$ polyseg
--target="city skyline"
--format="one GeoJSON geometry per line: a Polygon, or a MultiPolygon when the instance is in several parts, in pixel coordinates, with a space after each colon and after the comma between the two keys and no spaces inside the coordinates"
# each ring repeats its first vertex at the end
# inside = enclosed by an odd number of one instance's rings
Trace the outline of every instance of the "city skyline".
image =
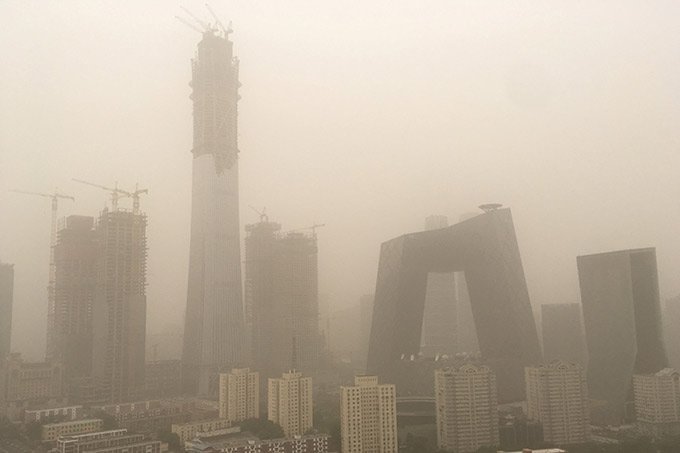
{"type": "Polygon", "coordinates": [[[613,9],[601,4],[550,5],[489,0],[490,5],[454,4],[441,0],[417,7],[403,0],[335,4],[295,0],[281,4],[255,0],[218,11],[194,0],[172,12],[159,0],[145,0],[125,8],[111,0],[74,0],[70,5],[11,0],[0,6],[0,53],[9,61],[0,72],[0,452],[145,451],[176,453],[278,451],[305,453],[478,453],[489,451],[599,453],[673,453],[680,449],[680,370],[672,368],[680,354],[674,333],[680,321],[680,245],[676,232],[680,211],[676,207],[680,106],[680,59],[680,32],[670,18],[680,4],[660,10],[623,0],[613,9]],[[16,38],[25,29],[42,31],[16,38]]]}
{"type": "MultiPolygon", "coordinates": [[[[406,3],[350,5],[341,10],[329,5],[311,7],[298,0],[286,8],[254,2],[215,8],[225,23],[233,19],[238,54],[247,56],[241,64],[240,147],[247,158],[241,162],[241,227],[258,219],[247,206],[267,206],[274,217],[294,229],[318,222],[328,225],[319,235],[320,293],[327,294],[331,308],[338,311],[373,291],[379,243],[402,232],[420,230],[423,217],[437,212],[455,219],[484,201],[497,201],[513,208],[530,293],[535,304],[579,300],[574,255],[653,245],[658,249],[661,294],[664,299],[680,293],[680,282],[670,270],[679,265],[680,248],[672,225],[680,221],[680,212],[664,208],[674,203],[677,130],[665,126],[680,120],[672,100],[679,90],[673,72],[675,30],[665,26],[672,16],[646,5],[625,1],[613,12],[602,5],[579,5],[560,14],[534,4],[524,13],[497,2],[490,16],[489,9],[467,4],[461,12],[440,1],[437,9],[414,9],[406,3]],[[637,37],[644,36],[657,52],[645,53],[637,37]],[[651,74],[652,90],[631,90],[647,78],[651,74]],[[376,15],[371,23],[353,20],[364,11],[376,15]],[[290,10],[299,13],[285,24],[277,18],[290,10]],[[403,172],[410,173],[417,192],[404,183],[403,172]],[[406,97],[397,95],[406,86],[420,87],[406,97]],[[411,37],[404,41],[393,31],[407,29],[411,37]],[[645,110],[629,108],[631,95],[645,110]],[[418,59],[416,64],[405,62],[403,53],[418,59]],[[616,68],[616,83],[611,83],[611,64],[616,68]],[[353,217],[367,219],[359,229],[353,217]],[[297,111],[297,121],[282,113],[297,111]],[[392,81],[378,86],[375,77],[392,81]],[[606,16],[608,29],[597,26],[606,16]],[[384,131],[401,130],[394,138],[384,131]],[[643,183],[652,174],[655,185],[643,183]],[[564,32],[553,39],[554,28],[564,32]],[[402,209],[406,199],[413,210],[402,209]]],[[[2,114],[0,185],[0,224],[2,261],[16,263],[15,302],[15,347],[39,360],[45,348],[45,327],[34,320],[44,319],[49,245],[49,203],[12,194],[7,189],[50,191],[56,186],[78,198],[76,204],[64,203],[60,214],[94,214],[103,208],[104,198],[69,182],[74,177],[131,188],[138,181],[154,195],[144,207],[150,217],[149,298],[149,333],[181,328],[186,295],[191,181],[191,112],[188,59],[194,54],[198,35],[175,20],[176,7],[152,0],[123,9],[112,3],[39,6],[46,15],[29,14],[31,2],[3,3],[3,42],[10,43],[26,29],[42,30],[6,50],[7,70],[1,73],[2,114]],[[25,124],[33,124],[45,134],[25,134],[25,124]],[[55,75],[43,83],[42,74],[55,75]]],[[[185,4],[192,11],[205,10],[202,1],[185,4]]]]}

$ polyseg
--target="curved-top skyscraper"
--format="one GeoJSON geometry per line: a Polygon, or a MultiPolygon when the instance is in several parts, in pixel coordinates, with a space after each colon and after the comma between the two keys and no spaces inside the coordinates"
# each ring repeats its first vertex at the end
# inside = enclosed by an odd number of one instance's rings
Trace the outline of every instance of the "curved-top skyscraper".
{"type": "Polygon", "coordinates": [[[193,139],[192,211],[188,287],[183,350],[183,389],[188,393],[204,395],[215,394],[217,390],[217,374],[220,370],[237,364],[242,359],[244,331],[240,258],[237,125],[238,79],[238,60],[233,54],[233,44],[227,33],[212,29],[205,32],[192,63],[193,139]]]}

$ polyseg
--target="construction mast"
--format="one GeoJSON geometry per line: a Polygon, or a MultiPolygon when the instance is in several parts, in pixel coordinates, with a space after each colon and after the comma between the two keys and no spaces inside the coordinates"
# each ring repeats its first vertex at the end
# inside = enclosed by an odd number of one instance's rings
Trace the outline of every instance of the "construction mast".
{"type": "Polygon", "coordinates": [[[118,211],[118,207],[119,199],[123,197],[130,197],[133,201],[133,214],[139,214],[140,202],[140,194],[148,194],[148,189],[139,189],[138,184],[135,185],[135,190],[132,192],[118,188],[118,183],[116,182],[113,189],[108,187],[74,178],[73,181],[92,186],[107,191],[111,193],[112,211],[118,211]]]}
{"type": "Polygon", "coordinates": [[[48,293],[47,336],[47,344],[46,355],[48,359],[51,358],[51,350],[54,322],[55,298],[55,288],[56,270],[54,249],[56,244],[58,208],[59,199],[66,199],[75,201],[74,197],[59,193],[56,188],[53,193],[43,193],[15,190],[11,190],[12,192],[42,197],[51,199],[51,219],[50,242],[49,272],[48,293]]]}

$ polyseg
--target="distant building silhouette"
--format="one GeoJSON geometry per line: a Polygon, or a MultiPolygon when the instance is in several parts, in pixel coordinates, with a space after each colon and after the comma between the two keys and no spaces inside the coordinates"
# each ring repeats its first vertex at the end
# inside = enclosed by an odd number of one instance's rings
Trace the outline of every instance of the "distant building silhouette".
{"type": "MultiPolygon", "coordinates": [[[[421,338],[421,353],[428,357],[435,357],[441,354],[445,354],[453,356],[456,352],[457,344],[456,338],[457,326],[456,308],[457,308],[455,279],[453,272],[428,272],[421,338]]],[[[433,215],[426,218],[425,223],[425,229],[429,231],[448,227],[448,220],[446,216],[440,215],[433,215]]]]}
{"type": "Polygon", "coordinates": [[[500,401],[522,400],[524,396],[524,366],[541,361],[541,353],[510,210],[502,209],[483,214],[447,228],[404,235],[382,244],[377,281],[369,351],[368,372],[392,380],[395,364],[406,357],[419,353],[428,272],[444,272],[464,270],[482,356],[497,374],[500,401]]]}
{"type": "Polygon", "coordinates": [[[666,348],[670,366],[676,370],[680,370],[680,296],[676,296],[665,301],[662,319],[663,319],[663,329],[666,348]]]}
{"type": "Polygon", "coordinates": [[[0,262],[0,369],[11,349],[12,313],[13,301],[14,270],[13,265],[0,262]]]}
{"type": "Polygon", "coordinates": [[[92,372],[93,347],[93,336],[92,313],[97,281],[98,248],[93,217],[73,215],[65,218],[63,227],[58,230],[54,255],[55,259],[54,318],[51,327],[54,331],[49,335],[53,342],[47,346],[48,359],[59,361],[64,364],[67,383],[75,379],[90,376],[92,372]]]}
{"type": "Polygon", "coordinates": [[[13,421],[18,421],[23,418],[25,410],[33,408],[38,405],[57,407],[66,403],[63,373],[63,366],[56,362],[25,362],[19,353],[11,353],[5,358],[0,366],[0,392],[0,416],[5,416],[13,421]]]}
{"type": "Polygon", "coordinates": [[[239,207],[237,126],[238,78],[238,62],[233,53],[233,44],[226,33],[208,29],[199,43],[196,57],[192,61],[193,145],[192,209],[188,287],[183,350],[183,386],[186,393],[215,396],[217,392],[219,371],[240,364],[243,358],[246,336],[242,303],[239,207]]]}
{"type": "MultiPolygon", "coordinates": [[[[479,352],[479,343],[469,295],[464,271],[459,271],[454,273],[456,296],[456,311],[457,325],[456,329],[457,353],[475,354],[479,352]]],[[[460,222],[476,217],[477,213],[468,212],[463,214],[459,218],[460,222]]]]}
{"type": "Polygon", "coordinates": [[[561,360],[567,362],[576,362],[585,367],[586,363],[585,340],[582,322],[581,305],[576,303],[563,303],[559,304],[541,304],[541,316],[544,362],[549,363],[555,360],[561,360]]]}
{"type": "Polygon", "coordinates": [[[279,234],[280,224],[264,221],[246,226],[245,255],[246,276],[245,285],[247,326],[251,334],[251,352],[253,367],[262,374],[263,379],[277,376],[288,369],[296,368],[308,374],[318,368],[323,346],[318,326],[318,272],[316,235],[297,232],[279,234]]]}
{"type": "Polygon", "coordinates": [[[111,402],[129,401],[143,393],[145,384],[146,298],[146,260],[147,254],[146,227],[147,221],[145,215],[122,210],[110,211],[106,208],[99,217],[95,230],[97,245],[97,277],[94,301],[92,307],[93,338],[92,355],[92,373],[99,397],[102,401],[111,402]]]}
{"type": "Polygon", "coordinates": [[[632,408],[632,375],[655,373],[668,366],[663,341],[655,248],[645,248],[579,256],[577,261],[588,351],[588,384],[590,397],[598,403],[592,414],[593,421],[598,424],[619,424],[626,418],[627,410],[632,408]]]}

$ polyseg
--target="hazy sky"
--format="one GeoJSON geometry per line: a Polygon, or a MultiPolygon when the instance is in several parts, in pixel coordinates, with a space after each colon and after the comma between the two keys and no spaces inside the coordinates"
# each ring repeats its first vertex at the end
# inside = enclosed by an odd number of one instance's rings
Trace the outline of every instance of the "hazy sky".
{"type": "MultiPolygon", "coordinates": [[[[223,21],[233,20],[235,49],[241,60],[240,151],[242,224],[256,222],[257,216],[247,205],[266,206],[271,218],[292,229],[325,222],[319,233],[320,288],[337,308],[357,303],[360,294],[373,292],[380,242],[423,227],[424,216],[438,212],[454,219],[483,202],[500,202],[512,208],[533,305],[579,300],[575,255],[630,247],[657,246],[662,297],[680,293],[680,152],[680,2],[674,1],[356,0],[214,0],[211,4],[223,21]]],[[[6,192],[15,189],[45,192],[57,188],[78,198],[60,205],[61,213],[96,215],[104,206],[106,193],[71,181],[73,177],[130,188],[137,182],[150,190],[141,207],[149,214],[148,323],[151,333],[170,323],[181,327],[185,303],[190,209],[191,144],[190,59],[201,36],[174,19],[183,10],[173,1],[58,1],[1,0],[0,5],[0,260],[16,264],[13,348],[39,359],[44,351],[50,201],[6,192]]],[[[208,20],[202,1],[185,1],[180,3],[208,20]]]]}

